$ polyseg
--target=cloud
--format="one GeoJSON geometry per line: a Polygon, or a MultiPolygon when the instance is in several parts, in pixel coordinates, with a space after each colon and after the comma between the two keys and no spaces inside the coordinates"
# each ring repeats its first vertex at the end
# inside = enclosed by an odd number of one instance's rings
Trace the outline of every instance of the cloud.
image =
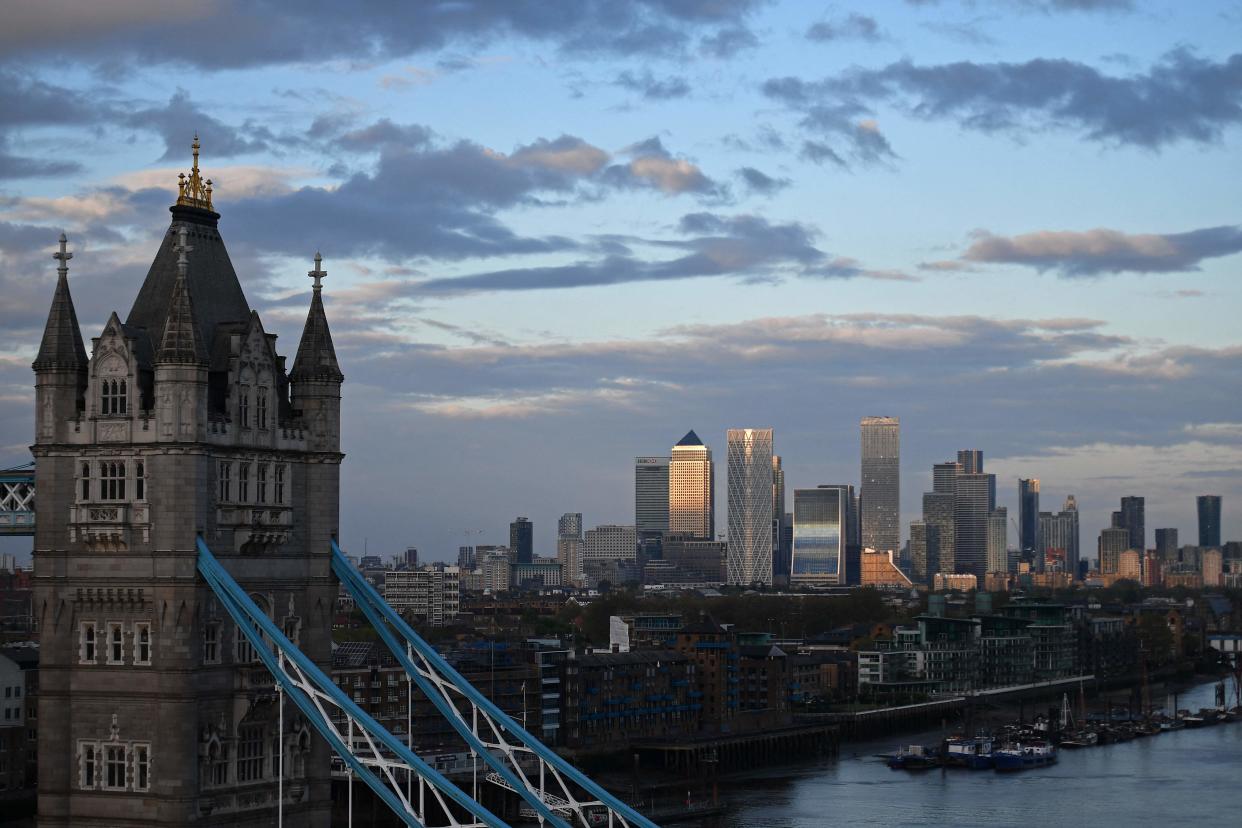
{"type": "Polygon", "coordinates": [[[640,93],[644,98],[655,100],[667,100],[681,98],[688,96],[691,90],[688,82],[684,77],[672,76],[661,79],[655,78],[649,70],[639,74],[627,70],[620,73],[613,84],[629,90],[640,93]]]}
{"type": "Polygon", "coordinates": [[[469,3],[393,3],[365,0],[343,15],[334,4],[230,0],[160,3],[149,0],[116,0],[106,12],[59,0],[51,3],[22,0],[5,8],[5,27],[0,38],[0,58],[25,59],[31,54],[58,60],[178,64],[213,70],[345,59],[381,62],[458,45],[471,48],[510,37],[551,45],[564,55],[589,58],[620,55],[686,55],[697,39],[704,50],[727,57],[753,37],[746,22],[762,0],[729,0],[687,3],[680,0],[639,0],[629,3],[587,0],[551,6],[542,0],[481,0],[469,3]],[[64,25],[48,26],[48,20],[64,20],[64,25]]]}
{"type": "Polygon", "coordinates": [[[746,166],[739,168],[736,172],[751,193],[762,195],[773,195],[792,185],[792,180],[788,178],[774,178],[753,167],[746,166]]]}
{"type": "Polygon", "coordinates": [[[872,163],[891,157],[891,148],[878,130],[866,135],[856,128],[881,102],[897,106],[915,118],[953,121],[963,128],[988,133],[1026,134],[1033,130],[1066,130],[1109,146],[1131,145],[1156,150],[1182,142],[1212,144],[1220,141],[1226,130],[1242,122],[1242,53],[1220,61],[1199,57],[1186,50],[1175,50],[1144,72],[1125,76],[1108,75],[1093,66],[1065,59],[1036,59],[1021,63],[976,63],[967,61],[920,66],[907,59],[876,69],[857,68],[814,82],[791,77],[773,78],[763,84],[763,94],[802,115],[801,125],[819,142],[842,138],[861,162],[872,163]]]}
{"type": "Polygon", "coordinates": [[[694,193],[709,196],[723,196],[723,188],[703,173],[699,167],[687,159],[674,157],[663,145],[659,137],[653,137],[627,147],[622,151],[633,159],[627,164],[617,164],[606,169],[603,175],[604,181],[610,185],[623,188],[631,187],[656,189],[666,194],[694,193]]]}
{"type": "Polygon", "coordinates": [[[846,18],[836,21],[822,21],[812,24],[805,33],[806,38],[813,41],[822,42],[845,40],[860,40],[868,42],[877,42],[884,37],[875,18],[863,14],[851,13],[846,18]]]}
{"type": "Polygon", "coordinates": [[[699,51],[706,56],[719,59],[729,59],[744,51],[759,47],[759,41],[756,35],[748,28],[738,25],[723,27],[714,33],[703,37],[699,44],[699,51]]]}
{"type": "MultiPolygon", "coordinates": [[[[1231,255],[1242,251],[1242,226],[1227,225],[1171,234],[1129,234],[1109,229],[1096,229],[1082,232],[1070,231],[1043,231],[1007,237],[980,231],[961,258],[967,262],[1029,265],[1040,271],[1055,270],[1065,277],[1083,277],[1122,272],[1161,273],[1196,271],[1204,259],[1231,255]]],[[[946,269],[950,263],[933,263],[946,269]]]]}

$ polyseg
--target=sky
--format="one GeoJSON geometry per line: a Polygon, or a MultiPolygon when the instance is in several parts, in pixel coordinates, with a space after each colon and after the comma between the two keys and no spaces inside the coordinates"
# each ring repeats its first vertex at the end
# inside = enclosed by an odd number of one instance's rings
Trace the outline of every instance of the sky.
{"type": "Polygon", "coordinates": [[[827,3],[750,0],[485,0],[396,4],[211,0],[6,0],[0,56],[0,467],[28,461],[33,431],[33,361],[56,279],[51,253],[62,229],[70,236],[72,289],[87,348],[113,310],[126,313],[157,249],[196,132],[224,238],[249,299],[291,359],[309,302],[312,255],[324,254],[324,299],[344,375],[341,542],[350,551],[389,555],[414,544],[426,559],[454,559],[459,544],[504,543],[514,515],[534,519],[536,554],[553,554],[557,515],[582,511],[586,525],[633,522],[633,456],[665,453],[691,427],[715,450],[719,532],[725,531],[725,429],[772,426],[789,488],[859,481],[859,418],[882,414],[901,418],[902,526],[917,518],[932,464],[977,447],[998,479],[998,501],[1016,515],[1017,477],[1040,477],[1046,511],[1077,495],[1087,551],[1122,495],[1146,495],[1149,546],[1156,527],[1174,526],[1195,543],[1195,494],[1223,495],[1225,538],[1242,539],[1242,281],[1242,152],[1242,2],[1130,0],[903,0],[827,3]]]}

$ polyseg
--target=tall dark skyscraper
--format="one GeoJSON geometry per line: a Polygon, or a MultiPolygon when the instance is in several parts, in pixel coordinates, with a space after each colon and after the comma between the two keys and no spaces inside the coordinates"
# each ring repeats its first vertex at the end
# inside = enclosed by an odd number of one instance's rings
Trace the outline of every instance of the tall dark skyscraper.
{"type": "Polygon", "coordinates": [[[1042,546],[1039,536],[1039,510],[1040,480],[1032,479],[1018,479],[1019,513],[1019,550],[1028,561],[1036,561],[1042,557],[1042,546]]]}
{"type": "Polygon", "coordinates": [[[773,522],[772,526],[773,536],[773,578],[788,578],[790,563],[789,551],[784,547],[783,538],[785,531],[785,481],[781,457],[773,454],[772,459],[773,491],[773,522]]]}
{"type": "Polygon", "coordinates": [[[1178,528],[1156,528],[1155,533],[1156,549],[1161,563],[1166,565],[1177,562],[1179,557],[1178,528]]]}
{"type": "Polygon", "coordinates": [[[519,516],[510,525],[510,540],[509,545],[516,563],[531,563],[533,556],[533,524],[528,518],[519,516]]]}
{"type": "Polygon", "coordinates": [[[899,419],[894,417],[864,417],[860,422],[861,438],[861,546],[881,551],[899,552],[900,547],[899,482],[899,419]]]}
{"type": "Polygon", "coordinates": [[[1129,496],[1121,498],[1121,527],[1127,529],[1130,539],[1130,548],[1142,553],[1146,551],[1145,540],[1145,498],[1140,496],[1129,496]]]}
{"type": "Polygon", "coordinates": [[[1201,495],[1196,498],[1198,517],[1198,546],[1203,547],[1210,547],[1219,548],[1221,544],[1221,517],[1222,499],[1220,495],[1201,495]]]}
{"type": "Polygon", "coordinates": [[[635,457],[635,525],[640,543],[653,539],[658,539],[669,530],[669,468],[670,458],[666,456],[635,457]]]}
{"type": "Polygon", "coordinates": [[[981,578],[986,574],[987,554],[987,523],[989,514],[995,509],[995,476],[983,472],[982,452],[977,450],[959,451],[959,459],[964,471],[957,476],[954,505],[955,529],[955,568],[958,573],[973,574],[981,578]]]}
{"type": "MultiPolygon", "coordinates": [[[[937,573],[955,573],[956,530],[955,511],[956,473],[949,491],[936,491],[924,493],[923,500],[923,523],[934,530],[925,533],[926,542],[927,582],[937,573]]],[[[954,469],[959,469],[958,464],[952,464],[954,469]]]]}

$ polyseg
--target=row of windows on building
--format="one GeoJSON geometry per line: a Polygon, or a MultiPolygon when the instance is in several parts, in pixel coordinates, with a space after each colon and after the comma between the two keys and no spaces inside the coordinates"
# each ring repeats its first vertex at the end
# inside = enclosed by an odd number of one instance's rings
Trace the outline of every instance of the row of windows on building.
{"type": "Polygon", "coordinates": [[[218,466],[218,500],[222,503],[248,503],[282,505],[286,503],[286,486],[289,474],[288,464],[244,461],[219,461],[218,466]],[[236,470],[236,487],[234,487],[234,470],[236,470]]]}
{"type": "Polygon", "coordinates": [[[79,628],[79,662],[83,664],[98,664],[102,653],[104,663],[110,665],[123,665],[127,663],[138,666],[148,666],[152,663],[153,643],[151,621],[133,622],[128,634],[124,622],[112,621],[102,623],[94,621],[82,621],[79,628]],[[125,646],[127,637],[129,646],[125,646]]]}
{"type": "Polygon", "coordinates": [[[78,746],[79,764],[79,788],[87,790],[122,791],[144,792],[150,790],[151,752],[149,743],[132,742],[128,743],[112,742],[80,741],[78,746]]]}
{"type": "Polygon", "coordinates": [[[132,491],[134,500],[141,501],[145,500],[147,478],[145,472],[145,462],[138,460],[114,460],[110,459],[95,462],[83,461],[80,465],[79,484],[82,501],[124,501],[130,499],[126,496],[132,491]]]}
{"type": "MultiPolygon", "coordinates": [[[[203,641],[202,658],[204,664],[220,664],[223,650],[221,626],[220,622],[208,622],[203,625],[203,641]]],[[[239,627],[234,626],[233,639],[234,646],[233,653],[235,663],[244,664],[251,664],[259,661],[259,657],[254,645],[239,627]]],[[[295,646],[299,645],[301,621],[297,616],[290,616],[285,618],[282,631],[285,637],[295,646]]],[[[267,644],[267,636],[262,636],[256,625],[255,632],[267,644]]]]}
{"type": "MultiPolygon", "coordinates": [[[[282,755],[278,732],[269,738],[265,725],[244,725],[239,728],[236,743],[236,760],[233,777],[237,783],[246,783],[278,778],[281,773],[280,763],[282,755]]],[[[230,784],[230,746],[213,740],[208,747],[204,764],[204,782],[207,786],[218,787],[230,784]]],[[[305,758],[310,749],[310,736],[304,731],[297,735],[296,745],[292,746],[292,762],[285,767],[285,776],[301,777],[305,775],[305,758]]]]}
{"type": "MultiPolygon", "coordinates": [[[[106,416],[126,415],[129,409],[128,400],[129,388],[125,379],[105,379],[100,381],[100,414],[106,416]]],[[[265,387],[258,387],[254,396],[253,427],[263,430],[269,429],[271,422],[269,415],[269,389],[265,387]]],[[[251,393],[248,385],[239,386],[239,426],[248,429],[252,427],[251,393]]]]}

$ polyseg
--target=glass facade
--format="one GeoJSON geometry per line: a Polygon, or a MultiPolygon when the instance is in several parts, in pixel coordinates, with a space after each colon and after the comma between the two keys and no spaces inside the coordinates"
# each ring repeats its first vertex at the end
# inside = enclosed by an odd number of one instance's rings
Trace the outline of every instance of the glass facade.
{"type": "Polygon", "coordinates": [[[773,584],[772,556],[773,486],[773,429],[729,429],[727,435],[728,537],[727,560],[727,583],[736,585],[773,584]]]}
{"type": "Polygon", "coordinates": [[[814,489],[797,489],[794,493],[794,521],[790,583],[813,584],[842,584],[842,566],[845,550],[846,517],[848,508],[847,493],[843,487],[822,487],[814,489]]]}
{"type": "Polygon", "coordinates": [[[899,420],[893,417],[864,417],[861,421],[861,542],[863,547],[883,551],[900,551],[899,481],[899,420]]]}

